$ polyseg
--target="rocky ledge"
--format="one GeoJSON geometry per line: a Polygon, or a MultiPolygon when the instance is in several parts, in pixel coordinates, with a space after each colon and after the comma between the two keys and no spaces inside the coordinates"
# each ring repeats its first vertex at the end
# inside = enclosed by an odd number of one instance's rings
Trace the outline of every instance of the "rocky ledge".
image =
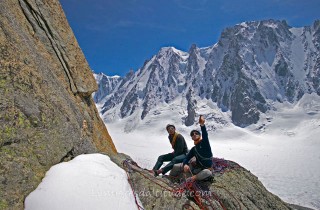
{"type": "MultiPolygon", "coordinates": [[[[294,209],[293,206],[288,205],[275,195],[269,192],[258,179],[258,178],[249,171],[232,161],[228,161],[230,167],[222,173],[217,173],[215,176],[214,181],[210,186],[210,190],[213,194],[211,201],[211,206],[215,209],[239,209],[243,210],[264,209],[264,210],[271,209],[283,210],[290,209],[294,209]]],[[[135,192],[138,196],[143,205],[144,209],[183,209],[183,207],[192,206],[193,209],[200,209],[198,205],[183,196],[179,199],[171,192],[176,188],[171,183],[164,178],[155,178],[147,171],[133,165],[129,173],[131,182],[135,192]]],[[[123,161],[129,158],[127,155],[120,154],[112,158],[114,162],[128,171],[128,168],[123,166],[123,161]]],[[[208,209],[212,209],[209,205],[208,209]]],[[[207,202],[204,201],[205,206],[207,202]]]]}

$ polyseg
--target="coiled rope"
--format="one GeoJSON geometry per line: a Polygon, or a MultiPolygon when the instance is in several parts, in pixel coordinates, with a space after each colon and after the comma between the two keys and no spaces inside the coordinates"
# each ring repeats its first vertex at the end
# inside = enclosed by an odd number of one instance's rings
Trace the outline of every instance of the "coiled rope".
{"type": "MultiPolygon", "coordinates": [[[[142,172],[143,170],[137,163],[129,159],[127,159],[122,162],[124,168],[127,168],[127,172],[128,180],[132,189],[135,199],[136,204],[139,210],[144,208],[139,205],[138,200],[134,191],[134,184],[130,176],[133,171],[138,172],[142,176],[158,186],[162,189],[171,193],[174,198],[179,199],[181,198],[183,193],[190,193],[196,195],[192,197],[195,203],[202,209],[214,209],[211,199],[217,201],[223,210],[227,210],[219,198],[216,194],[210,191],[209,193],[201,193],[202,191],[201,187],[195,182],[186,180],[182,181],[179,186],[171,186],[163,180],[157,179],[150,175],[146,175],[146,174],[142,172]],[[201,201],[202,198],[205,201],[210,204],[204,204],[201,201]],[[135,170],[132,166],[136,166],[135,170]]],[[[220,159],[216,159],[214,163],[219,167],[218,173],[223,173],[227,171],[226,169],[234,169],[239,166],[231,167],[227,161],[220,159]]],[[[241,206],[239,201],[232,195],[233,194],[222,186],[214,185],[218,188],[221,188],[227,191],[237,202],[240,210],[241,210],[241,206]]],[[[193,209],[192,205],[186,204],[182,205],[182,209],[193,209]]]]}

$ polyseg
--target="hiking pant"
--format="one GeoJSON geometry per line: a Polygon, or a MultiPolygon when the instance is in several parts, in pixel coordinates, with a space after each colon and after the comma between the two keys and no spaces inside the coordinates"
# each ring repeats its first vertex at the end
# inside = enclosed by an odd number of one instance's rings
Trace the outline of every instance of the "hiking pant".
{"type": "Polygon", "coordinates": [[[153,170],[158,170],[162,166],[163,162],[167,162],[170,161],[166,166],[162,168],[162,174],[164,174],[166,173],[173,168],[174,165],[178,163],[182,163],[186,155],[184,154],[174,157],[174,155],[173,153],[169,153],[164,155],[159,156],[157,161],[154,167],[153,166],[153,170]]]}
{"type": "MultiPolygon", "coordinates": [[[[191,175],[190,171],[186,173],[187,177],[189,177],[193,175],[196,175],[196,180],[199,181],[203,180],[211,176],[212,176],[212,171],[208,169],[204,169],[198,165],[194,162],[190,162],[189,166],[192,173],[191,175]]],[[[179,163],[174,165],[170,173],[170,176],[173,177],[182,178],[182,175],[184,171],[183,167],[183,163],[179,163]]]]}

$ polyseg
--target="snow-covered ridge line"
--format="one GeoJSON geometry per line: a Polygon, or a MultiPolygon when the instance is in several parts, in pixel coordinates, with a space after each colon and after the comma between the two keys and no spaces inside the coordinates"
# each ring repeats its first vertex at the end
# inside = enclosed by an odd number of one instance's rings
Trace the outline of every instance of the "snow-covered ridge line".
{"type": "Polygon", "coordinates": [[[214,124],[217,129],[221,123],[230,122],[238,126],[243,127],[256,123],[268,110],[272,109],[275,101],[295,103],[306,93],[314,93],[320,94],[320,59],[319,46],[320,34],[319,30],[320,21],[315,21],[312,27],[292,28],[284,21],[267,20],[246,22],[224,29],[218,42],[212,46],[202,48],[192,45],[187,53],[172,47],[164,47],[136,72],[131,71],[124,77],[111,78],[103,75],[96,76],[99,86],[99,90],[94,96],[95,102],[99,104],[105,122],[111,122],[119,118],[124,118],[127,123],[134,119],[139,124],[148,115],[153,113],[164,103],[176,106],[173,102],[179,100],[182,105],[181,111],[177,117],[185,124],[192,125],[195,121],[195,115],[199,109],[199,100],[211,100],[221,111],[231,113],[227,115],[220,114],[214,117],[219,120],[214,124]]]}

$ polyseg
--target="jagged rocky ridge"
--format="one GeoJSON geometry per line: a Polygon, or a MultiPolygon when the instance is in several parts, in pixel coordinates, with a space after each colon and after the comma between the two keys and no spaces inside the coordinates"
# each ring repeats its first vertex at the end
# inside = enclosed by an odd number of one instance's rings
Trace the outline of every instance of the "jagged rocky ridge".
{"type": "Polygon", "coordinates": [[[0,141],[0,209],[23,209],[24,198],[37,187],[47,170],[53,165],[71,158],[77,155],[85,153],[103,152],[110,155],[116,154],[116,150],[105,126],[99,115],[91,96],[92,92],[97,91],[97,86],[91,71],[66,19],[60,4],[58,0],[43,1],[35,0],[0,0],[0,7],[0,141]]]}
{"type": "Polygon", "coordinates": [[[213,46],[202,48],[192,45],[189,52],[184,52],[171,47],[165,47],[149,60],[136,72],[130,72],[124,77],[111,77],[101,74],[96,74],[96,79],[99,84],[99,89],[95,94],[95,102],[99,104],[101,113],[106,121],[112,121],[118,117],[125,118],[134,114],[142,120],[161,103],[169,104],[181,96],[184,100],[185,114],[180,116],[182,121],[188,126],[193,124],[195,120],[195,113],[199,108],[196,102],[200,100],[212,100],[223,112],[231,110],[231,121],[238,126],[245,127],[258,121],[261,115],[272,108],[273,101],[287,101],[291,103],[297,101],[306,93],[316,92],[320,96],[320,20],[315,21],[313,25],[300,28],[292,28],[284,21],[266,20],[241,23],[233,27],[227,28],[222,32],[219,41],[213,46]]]}

